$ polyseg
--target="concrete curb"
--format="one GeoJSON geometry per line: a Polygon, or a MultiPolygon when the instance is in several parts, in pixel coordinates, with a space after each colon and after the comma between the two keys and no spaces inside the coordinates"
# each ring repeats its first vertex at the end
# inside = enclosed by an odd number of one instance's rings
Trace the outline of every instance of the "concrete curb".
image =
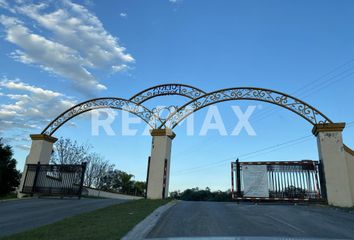
{"type": "Polygon", "coordinates": [[[145,239],[145,238],[150,232],[157,223],[158,221],[165,212],[177,203],[176,201],[172,201],[158,208],[152,212],[152,213],[139,223],[122,238],[122,240],[140,240],[145,239]]]}

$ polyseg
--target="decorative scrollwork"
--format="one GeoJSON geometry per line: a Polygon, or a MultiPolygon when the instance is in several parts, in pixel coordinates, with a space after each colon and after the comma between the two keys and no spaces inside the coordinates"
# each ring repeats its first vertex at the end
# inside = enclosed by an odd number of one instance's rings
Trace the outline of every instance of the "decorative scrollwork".
{"type": "Polygon", "coordinates": [[[152,98],[160,96],[169,95],[178,95],[186,97],[192,99],[194,99],[203,95],[207,93],[197,88],[188,85],[182,84],[162,84],[164,85],[159,85],[149,88],[138,93],[132,97],[131,96],[130,101],[140,104],[152,98]]]}
{"type": "Polygon", "coordinates": [[[163,106],[157,107],[152,109],[152,112],[157,116],[158,116],[161,121],[165,121],[168,118],[178,110],[178,106],[170,105],[172,106],[163,106]]]}
{"type": "Polygon", "coordinates": [[[92,99],[78,104],[69,109],[61,114],[48,125],[42,132],[42,133],[50,136],[61,126],[66,122],[78,115],[95,109],[106,108],[118,109],[129,112],[139,117],[153,128],[157,127],[156,126],[156,121],[162,122],[160,118],[150,110],[143,106],[135,103],[129,100],[124,99],[120,98],[98,98],[96,99],[92,99]]]}
{"type": "Polygon", "coordinates": [[[149,88],[135,95],[129,100],[118,98],[99,98],[86,101],[76,105],[61,114],[48,125],[42,132],[42,134],[51,135],[66,122],[78,115],[94,109],[105,108],[109,108],[118,109],[129,112],[139,117],[153,128],[158,127],[157,122],[161,122],[158,128],[169,127],[174,128],[189,115],[207,106],[220,102],[234,100],[253,100],[271,103],[287,109],[297,114],[305,119],[313,125],[317,124],[332,123],[332,121],[319,111],[301,100],[286,94],[276,91],[268,89],[247,87],[243,88],[233,88],[223,89],[209,93],[207,93],[197,88],[182,84],[165,84],[149,88]],[[140,104],[150,99],[164,95],[180,95],[192,99],[187,103],[181,107],[173,106],[162,108],[156,108],[150,110],[140,104]],[[161,112],[167,109],[168,113],[165,118],[161,116],[161,112]]]}
{"type": "Polygon", "coordinates": [[[159,129],[166,125],[172,126],[172,128],[176,127],[179,123],[191,114],[207,106],[220,102],[234,100],[253,100],[271,103],[287,109],[299,115],[312,124],[332,123],[332,121],[319,111],[313,107],[297,98],[291,96],[280,92],[268,89],[244,87],[246,88],[232,88],[224,89],[209,93],[192,100],[181,107],[167,118],[160,126],[159,129]]]}

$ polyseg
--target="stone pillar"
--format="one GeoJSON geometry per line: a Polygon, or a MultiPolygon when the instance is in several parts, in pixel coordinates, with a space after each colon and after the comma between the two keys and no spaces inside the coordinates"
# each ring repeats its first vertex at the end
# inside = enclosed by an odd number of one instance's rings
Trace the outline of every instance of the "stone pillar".
{"type": "Polygon", "coordinates": [[[53,148],[53,143],[56,142],[57,138],[43,134],[34,134],[30,135],[32,142],[30,152],[27,157],[26,160],[19,188],[18,197],[19,198],[23,197],[24,195],[20,193],[23,187],[24,182],[27,169],[27,164],[36,164],[39,162],[42,164],[49,164],[49,163],[53,148]]]}
{"type": "Polygon", "coordinates": [[[171,149],[172,141],[175,135],[171,129],[151,129],[152,142],[152,146],[150,162],[148,171],[147,194],[147,199],[162,199],[168,197],[169,183],[170,163],[171,153],[171,149]]]}
{"type": "Polygon", "coordinates": [[[351,187],[348,162],[346,160],[342,136],[342,132],[345,126],[345,123],[329,123],[327,124],[319,124],[315,125],[312,131],[317,138],[319,157],[323,164],[323,169],[327,195],[328,204],[340,207],[350,207],[354,206],[354,201],[351,187]]]}

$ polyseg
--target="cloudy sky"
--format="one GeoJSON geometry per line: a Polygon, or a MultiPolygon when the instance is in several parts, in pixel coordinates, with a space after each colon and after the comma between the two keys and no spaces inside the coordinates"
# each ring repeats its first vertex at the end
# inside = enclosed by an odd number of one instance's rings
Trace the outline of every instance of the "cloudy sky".
{"type": "MultiPolygon", "coordinates": [[[[292,94],[315,106],[335,122],[348,121],[348,128],[343,132],[346,145],[354,147],[354,130],[351,126],[354,119],[353,95],[354,81],[354,17],[354,2],[349,0],[303,1],[263,1],[155,0],[110,0],[104,1],[82,0],[37,1],[25,0],[0,0],[0,136],[13,146],[18,163],[18,168],[22,169],[30,145],[29,134],[41,132],[50,120],[73,105],[91,98],[109,96],[127,98],[147,87],[164,83],[181,83],[193,85],[208,91],[230,87],[251,86],[269,88],[292,94]]],[[[203,109],[194,116],[195,136],[186,136],[186,127],[177,128],[172,153],[171,190],[198,186],[203,188],[208,186],[214,189],[228,189],[230,184],[229,173],[230,161],[238,157],[244,161],[318,159],[316,141],[311,135],[311,125],[293,113],[263,102],[225,102],[217,105],[228,136],[220,136],[219,130],[209,130],[205,136],[198,136],[208,111],[203,109]],[[248,106],[256,106],[250,120],[257,136],[248,136],[245,130],[237,136],[229,136],[238,120],[232,109],[236,104],[244,113],[248,106]]],[[[146,179],[146,160],[150,151],[151,138],[147,136],[122,136],[122,112],[118,112],[118,116],[114,123],[115,136],[107,136],[104,132],[92,137],[90,116],[81,116],[66,124],[55,133],[55,137],[69,137],[93,145],[95,150],[103,155],[119,168],[134,174],[137,180],[146,179]]],[[[186,99],[179,97],[164,97],[150,102],[146,106],[183,104],[186,99]]],[[[144,131],[146,125],[136,123],[133,127],[140,133],[144,131]]]]}

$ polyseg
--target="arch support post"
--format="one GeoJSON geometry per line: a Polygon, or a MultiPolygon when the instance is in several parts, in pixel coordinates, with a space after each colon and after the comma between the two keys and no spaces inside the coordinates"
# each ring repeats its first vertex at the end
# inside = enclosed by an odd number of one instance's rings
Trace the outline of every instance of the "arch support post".
{"type": "Polygon", "coordinates": [[[345,123],[329,123],[325,124],[315,124],[312,133],[317,137],[317,141],[320,161],[323,166],[323,170],[321,174],[324,174],[325,186],[328,204],[340,207],[350,207],[354,206],[354,189],[351,187],[354,186],[354,178],[350,174],[350,166],[347,159],[342,137],[342,132],[345,127],[345,123]]]}
{"type": "Polygon", "coordinates": [[[48,135],[42,134],[32,134],[30,136],[32,140],[31,149],[30,147],[30,152],[26,158],[26,160],[20,183],[18,195],[18,198],[21,198],[25,195],[21,193],[24,183],[26,175],[27,169],[27,164],[37,164],[38,162],[41,164],[49,164],[49,163],[53,148],[53,144],[57,141],[57,138],[48,135]]]}
{"type": "Polygon", "coordinates": [[[154,129],[150,131],[152,138],[152,144],[150,162],[148,171],[147,192],[147,199],[163,199],[168,197],[169,184],[170,164],[172,141],[176,135],[171,129],[154,129]]]}

